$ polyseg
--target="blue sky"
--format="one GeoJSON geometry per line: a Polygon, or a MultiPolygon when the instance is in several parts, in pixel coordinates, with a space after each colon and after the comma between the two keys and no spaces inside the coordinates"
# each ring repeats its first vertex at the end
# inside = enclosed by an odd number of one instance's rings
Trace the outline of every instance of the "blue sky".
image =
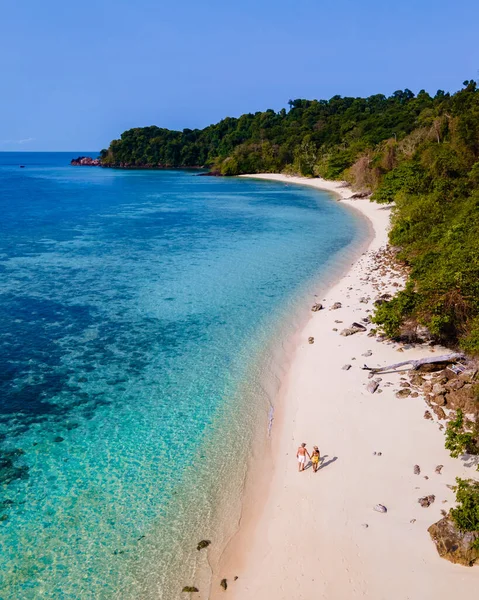
{"type": "Polygon", "coordinates": [[[21,0],[2,3],[0,22],[0,150],[96,150],[106,146],[126,128],[155,124],[169,128],[202,127],[227,116],[286,106],[289,98],[329,98],[335,94],[355,96],[386,93],[407,87],[416,92],[423,88],[433,93],[438,89],[456,91],[465,79],[479,78],[479,47],[478,41],[479,5],[478,0],[404,0],[394,3],[383,0],[243,0],[236,2],[225,0],[178,0],[172,3],[159,0],[100,0],[92,1],[21,0]]]}

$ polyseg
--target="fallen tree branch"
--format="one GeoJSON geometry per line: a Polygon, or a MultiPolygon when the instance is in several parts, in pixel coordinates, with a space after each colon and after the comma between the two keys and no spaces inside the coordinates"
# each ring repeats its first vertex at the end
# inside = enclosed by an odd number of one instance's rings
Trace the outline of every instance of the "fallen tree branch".
{"type": "Polygon", "coordinates": [[[447,355],[443,355],[436,357],[429,357],[415,360],[413,359],[408,360],[382,367],[373,368],[366,365],[363,366],[363,370],[368,370],[375,373],[393,370],[406,365],[410,364],[412,370],[417,370],[421,365],[439,363],[444,363],[455,362],[460,359],[464,359],[464,354],[458,353],[452,353],[447,355]]]}

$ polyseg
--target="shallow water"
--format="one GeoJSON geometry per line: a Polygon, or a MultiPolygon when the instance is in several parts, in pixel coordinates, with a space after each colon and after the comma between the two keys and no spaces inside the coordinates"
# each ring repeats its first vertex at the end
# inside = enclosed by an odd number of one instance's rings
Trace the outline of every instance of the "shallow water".
{"type": "Polygon", "coordinates": [[[265,355],[274,335],[281,342],[288,334],[286,315],[293,314],[319,274],[329,277],[346,250],[366,234],[357,218],[323,192],[265,181],[196,177],[193,172],[149,171],[121,171],[69,166],[70,154],[0,154],[0,202],[2,214],[0,250],[0,598],[177,598],[180,586],[190,584],[205,565],[206,554],[195,551],[198,540],[205,537],[220,544],[221,528],[214,515],[220,503],[236,508],[249,449],[256,425],[266,426],[270,401],[265,384],[265,355]]]}

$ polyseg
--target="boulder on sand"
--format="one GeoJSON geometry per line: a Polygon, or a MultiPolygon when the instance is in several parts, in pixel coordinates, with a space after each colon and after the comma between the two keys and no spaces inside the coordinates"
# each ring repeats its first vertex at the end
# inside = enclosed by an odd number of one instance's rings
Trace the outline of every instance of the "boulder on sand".
{"type": "Polygon", "coordinates": [[[361,332],[367,331],[367,328],[363,325],[359,323],[353,322],[350,328],[346,328],[341,331],[340,335],[344,336],[348,336],[361,332]]]}
{"type": "Polygon", "coordinates": [[[472,567],[479,558],[479,548],[472,548],[473,544],[479,539],[479,532],[461,532],[448,515],[429,527],[428,531],[433,541],[435,542],[437,550],[440,556],[454,563],[472,567]]]}
{"type": "Polygon", "coordinates": [[[431,403],[435,404],[439,406],[445,406],[447,403],[447,401],[444,395],[437,395],[430,398],[431,403]]]}
{"type": "Polygon", "coordinates": [[[432,393],[435,395],[441,395],[447,392],[446,388],[443,385],[439,383],[434,383],[432,389],[432,393]]]}
{"type": "Polygon", "coordinates": [[[444,410],[439,406],[432,406],[432,409],[438,419],[442,420],[446,419],[446,414],[444,410]]]}

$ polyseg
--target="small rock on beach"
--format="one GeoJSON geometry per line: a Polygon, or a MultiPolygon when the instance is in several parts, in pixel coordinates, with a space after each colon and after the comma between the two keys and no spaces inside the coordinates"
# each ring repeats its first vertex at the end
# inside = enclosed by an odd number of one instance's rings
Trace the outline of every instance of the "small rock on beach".
{"type": "Polygon", "coordinates": [[[428,496],[422,497],[418,499],[418,503],[423,507],[429,507],[435,500],[435,495],[430,495],[428,496]]]}
{"type": "Polygon", "coordinates": [[[198,543],[197,548],[198,552],[199,551],[203,549],[208,547],[211,543],[211,541],[209,540],[202,540],[198,543]]]}

